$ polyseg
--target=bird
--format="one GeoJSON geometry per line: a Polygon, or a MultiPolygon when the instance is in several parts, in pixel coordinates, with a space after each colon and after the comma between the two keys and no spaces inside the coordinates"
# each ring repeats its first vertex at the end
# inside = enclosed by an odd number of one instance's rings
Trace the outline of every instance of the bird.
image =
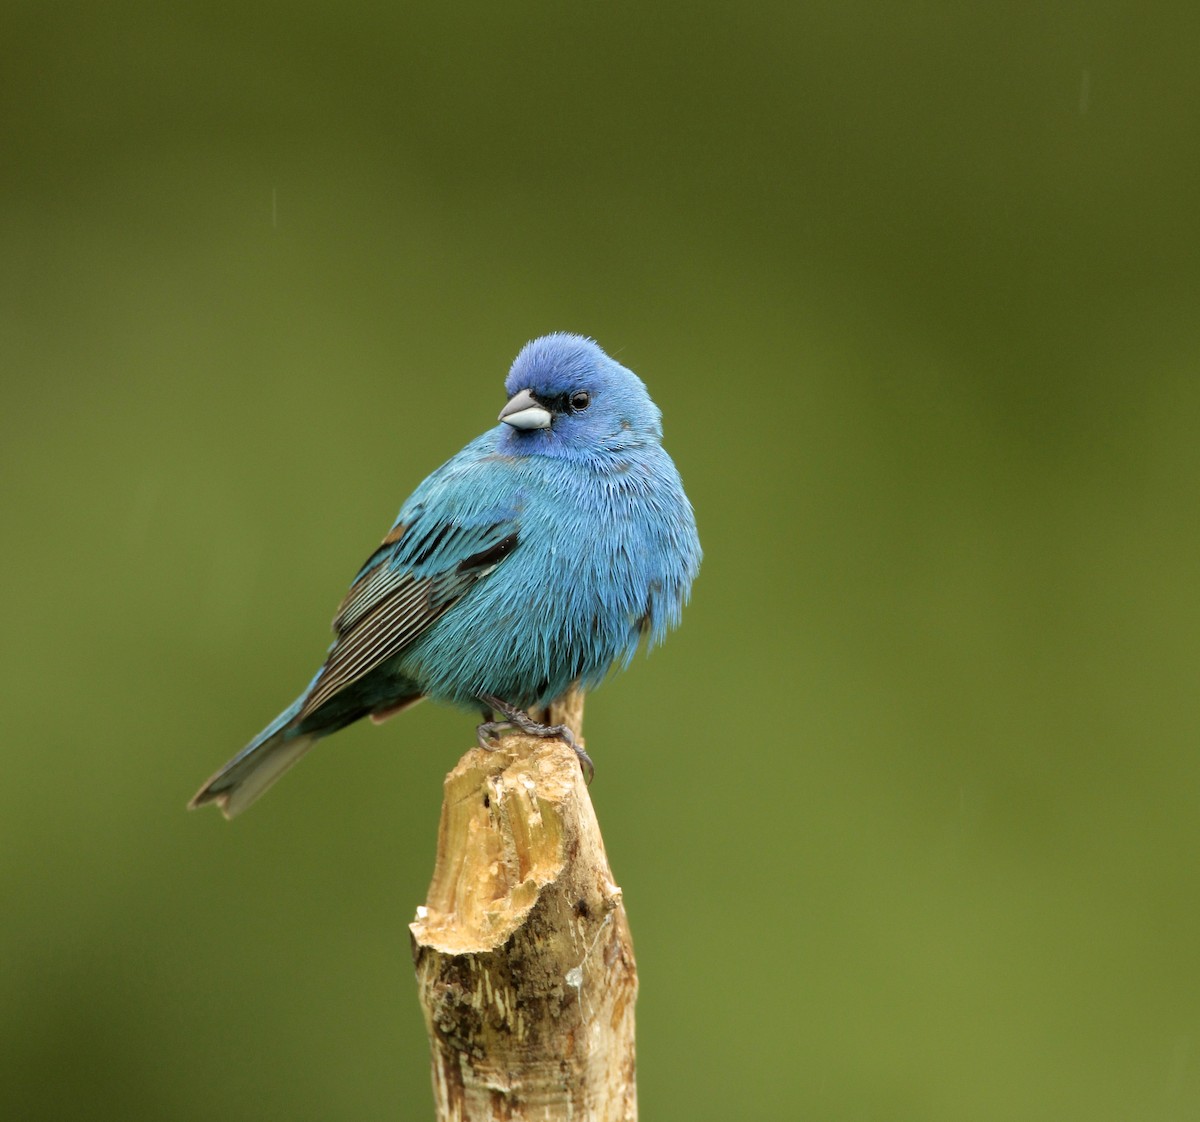
{"type": "Polygon", "coordinates": [[[485,715],[476,735],[483,747],[494,747],[496,735],[514,726],[536,736],[559,737],[575,748],[589,780],[592,763],[565,727],[541,724],[530,715],[574,689],[594,690],[613,668],[625,669],[640,646],[654,647],[678,624],[703,559],[694,514],[675,465],[662,444],[661,414],[640,378],[584,336],[560,332],[533,339],[520,350],[505,379],[506,401],[494,425],[429,475],[402,506],[395,522],[356,574],[333,619],[334,638],[321,667],[301,695],[204,784],[188,806],[217,805],[228,819],[242,812],[321,739],[366,716],[379,723],[427,698],[485,715]]]}

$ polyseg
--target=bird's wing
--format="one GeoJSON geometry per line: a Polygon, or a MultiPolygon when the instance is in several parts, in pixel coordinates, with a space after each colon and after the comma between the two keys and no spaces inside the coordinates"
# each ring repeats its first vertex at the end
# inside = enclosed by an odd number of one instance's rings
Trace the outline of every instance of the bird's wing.
{"type": "Polygon", "coordinates": [[[482,508],[473,503],[462,504],[468,509],[455,509],[438,502],[436,512],[424,504],[409,502],[397,523],[357,575],[332,622],[337,637],[325,663],[305,698],[299,717],[307,717],[345,687],[357,681],[408,646],[479,581],[486,578],[504,558],[519,546],[520,526],[515,509],[482,508]]]}

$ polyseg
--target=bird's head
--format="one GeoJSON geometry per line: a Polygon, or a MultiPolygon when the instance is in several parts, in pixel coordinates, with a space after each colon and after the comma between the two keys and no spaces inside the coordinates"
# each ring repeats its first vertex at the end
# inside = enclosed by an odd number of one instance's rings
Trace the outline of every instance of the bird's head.
{"type": "Polygon", "coordinates": [[[510,399],[497,418],[511,428],[506,441],[517,449],[539,454],[585,456],[662,441],[661,416],[639,377],[609,357],[592,341],[576,334],[556,333],[530,341],[516,357],[505,383],[510,399]]]}

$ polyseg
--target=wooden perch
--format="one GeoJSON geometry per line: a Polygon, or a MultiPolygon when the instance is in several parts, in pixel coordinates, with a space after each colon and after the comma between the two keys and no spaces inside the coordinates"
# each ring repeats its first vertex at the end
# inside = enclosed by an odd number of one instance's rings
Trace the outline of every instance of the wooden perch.
{"type": "MultiPolygon", "coordinates": [[[[411,928],[419,995],[431,1044],[433,1082],[438,1122],[578,1120],[582,1122],[631,1122],[637,1118],[634,1043],[635,963],[620,889],[614,884],[595,815],[575,754],[561,742],[509,734],[496,751],[470,750],[445,780],[436,864],[427,899],[411,928]]],[[[577,729],[579,713],[565,719],[577,729]]]]}

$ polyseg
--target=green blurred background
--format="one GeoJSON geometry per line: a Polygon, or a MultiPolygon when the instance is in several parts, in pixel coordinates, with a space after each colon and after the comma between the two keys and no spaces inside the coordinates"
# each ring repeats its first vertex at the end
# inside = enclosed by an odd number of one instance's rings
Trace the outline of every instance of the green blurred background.
{"type": "Polygon", "coordinates": [[[8,4],[0,15],[0,450],[4,534],[3,765],[0,802],[0,1117],[15,1119],[429,1119],[432,1105],[406,927],[431,873],[441,778],[473,738],[469,718],[431,706],[330,740],[243,820],[183,811],[196,786],[299,691],[321,658],[334,605],[414,484],[496,417],[508,363],[527,338],[556,328],[589,333],[644,377],[665,414],[667,439],[697,509],[707,559],[682,631],[591,700],[586,731],[600,771],[593,793],[638,945],[641,1112],[646,1119],[1124,1120],[1200,1118],[1200,791],[1196,489],[1200,471],[1200,16],[1194,4],[701,4],[658,9],[632,4],[8,4]]]}

